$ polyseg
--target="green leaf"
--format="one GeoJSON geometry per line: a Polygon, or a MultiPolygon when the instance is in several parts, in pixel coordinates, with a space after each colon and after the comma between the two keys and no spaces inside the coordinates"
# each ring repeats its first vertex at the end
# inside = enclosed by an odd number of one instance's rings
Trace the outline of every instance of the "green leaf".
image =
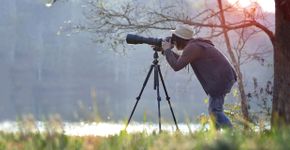
{"type": "Polygon", "coordinates": [[[233,92],[232,93],[234,97],[238,97],[238,90],[237,89],[233,89],[233,92]]]}
{"type": "Polygon", "coordinates": [[[206,98],[203,100],[205,104],[208,104],[209,100],[210,99],[206,98]]]}

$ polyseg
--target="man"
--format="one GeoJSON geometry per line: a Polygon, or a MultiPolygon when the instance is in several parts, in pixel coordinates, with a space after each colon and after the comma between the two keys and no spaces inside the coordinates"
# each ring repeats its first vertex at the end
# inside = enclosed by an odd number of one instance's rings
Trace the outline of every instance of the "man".
{"type": "Polygon", "coordinates": [[[202,39],[200,38],[196,39],[192,38],[193,34],[192,28],[188,25],[183,24],[177,26],[176,29],[172,33],[171,40],[162,42],[162,46],[163,54],[171,67],[176,71],[178,71],[185,67],[186,65],[190,64],[202,86],[206,93],[209,97],[209,103],[208,110],[212,120],[215,122],[216,128],[232,127],[230,120],[226,117],[223,110],[224,98],[227,93],[229,93],[233,85],[236,81],[236,74],[234,70],[224,55],[216,49],[211,41],[202,39]],[[180,56],[172,51],[172,49],[174,46],[179,50],[184,50],[180,56]]]}

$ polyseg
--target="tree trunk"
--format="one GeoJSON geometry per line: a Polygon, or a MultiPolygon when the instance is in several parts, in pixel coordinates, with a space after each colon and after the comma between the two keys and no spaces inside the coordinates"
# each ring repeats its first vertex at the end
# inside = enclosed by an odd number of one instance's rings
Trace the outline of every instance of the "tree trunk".
{"type": "Polygon", "coordinates": [[[272,110],[272,120],[271,118],[272,127],[280,127],[286,125],[290,125],[290,1],[286,0],[275,0],[276,6],[276,11],[275,15],[276,19],[275,24],[276,22],[276,27],[275,32],[276,36],[274,48],[274,92],[272,110]]]}
{"type": "MultiPolygon", "coordinates": [[[[230,40],[227,32],[228,32],[226,28],[223,28],[223,31],[226,44],[228,51],[229,54],[235,69],[237,73],[238,86],[241,100],[241,106],[242,110],[243,118],[246,122],[250,120],[249,118],[248,107],[248,103],[244,88],[243,79],[242,74],[240,70],[240,66],[237,61],[235,56],[231,47],[230,40]]],[[[219,7],[220,11],[221,19],[221,25],[225,27],[226,25],[225,17],[224,14],[221,0],[218,0],[219,7]]],[[[244,124],[245,128],[249,127],[247,125],[247,123],[244,124]]]]}

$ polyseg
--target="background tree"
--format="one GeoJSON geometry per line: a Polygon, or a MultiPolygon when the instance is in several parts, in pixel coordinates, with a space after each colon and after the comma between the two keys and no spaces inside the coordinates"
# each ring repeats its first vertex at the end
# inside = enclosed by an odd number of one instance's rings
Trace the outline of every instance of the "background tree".
{"type": "Polygon", "coordinates": [[[275,35],[274,52],[274,93],[272,109],[272,125],[278,127],[286,124],[289,125],[290,123],[290,76],[289,78],[290,70],[290,14],[290,0],[275,0],[275,6],[276,10],[275,17],[276,19],[275,24],[276,24],[275,28],[275,32],[276,36],[275,35]]]}

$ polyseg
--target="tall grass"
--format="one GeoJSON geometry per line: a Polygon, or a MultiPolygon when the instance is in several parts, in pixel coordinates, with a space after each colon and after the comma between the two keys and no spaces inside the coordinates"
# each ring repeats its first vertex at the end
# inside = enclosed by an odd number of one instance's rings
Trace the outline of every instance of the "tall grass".
{"type": "MultiPolygon", "coordinates": [[[[39,131],[32,115],[18,119],[18,124],[19,132],[11,133],[0,132],[0,150],[94,150],[153,150],[223,150],[261,150],[290,150],[290,128],[285,128],[273,131],[267,130],[264,126],[260,126],[259,130],[255,130],[255,126],[250,126],[252,130],[245,130],[241,127],[242,123],[233,122],[235,127],[234,129],[228,130],[216,130],[212,127],[208,128],[209,121],[209,117],[205,115],[201,115],[198,119],[202,127],[199,131],[195,131],[185,134],[178,132],[173,133],[165,132],[160,133],[156,132],[150,133],[145,132],[130,134],[124,131],[121,132],[117,135],[105,137],[91,136],[71,136],[65,135],[62,121],[59,116],[53,116],[48,118],[45,122],[45,131],[39,131]]],[[[236,120],[239,116],[239,113],[234,113],[230,112],[230,117],[234,117],[236,120]]],[[[94,120],[98,120],[100,119],[93,115],[94,120]]],[[[144,119],[146,122],[146,114],[144,114],[144,119]]],[[[96,113],[98,109],[94,109],[94,113],[96,113]]]]}
{"type": "Polygon", "coordinates": [[[213,149],[218,150],[237,150],[254,149],[261,150],[259,149],[272,150],[286,150],[290,149],[290,129],[284,129],[277,131],[273,132],[267,131],[259,132],[227,130],[221,131],[212,130],[195,132],[190,134],[185,135],[180,133],[170,133],[164,132],[160,134],[147,134],[146,132],[134,134],[128,134],[123,132],[119,135],[112,136],[107,138],[104,138],[96,148],[102,150],[112,150],[119,149],[134,150],[138,149],[142,150],[146,149],[157,150],[187,150],[191,149],[204,150],[209,150],[213,149]]]}
{"type": "Polygon", "coordinates": [[[213,149],[218,150],[236,150],[253,149],[261,150],[259,149],[272,150],[286,150],[290,149],[290,128],[285,128],[274,131],[267,131],[267,130],[259,132],[240,130],[225,130],[219,131],[212,129],[205,131],[198,131],[187,134],[183,134],[179,132],[171,133],[166,132],[149,134],[145,132],[129,134],[124,131],[117,135],[107,137],[87,136],[68,136],[61,133],[44,132],[6,133],[0,132],[0,150],[75,150],[89,150],[93,149],[104,150],[148,150],[146,149],[155,150],[167,150],[171,149],[182,150],[192,149],[209,150],[213,149]]]}

